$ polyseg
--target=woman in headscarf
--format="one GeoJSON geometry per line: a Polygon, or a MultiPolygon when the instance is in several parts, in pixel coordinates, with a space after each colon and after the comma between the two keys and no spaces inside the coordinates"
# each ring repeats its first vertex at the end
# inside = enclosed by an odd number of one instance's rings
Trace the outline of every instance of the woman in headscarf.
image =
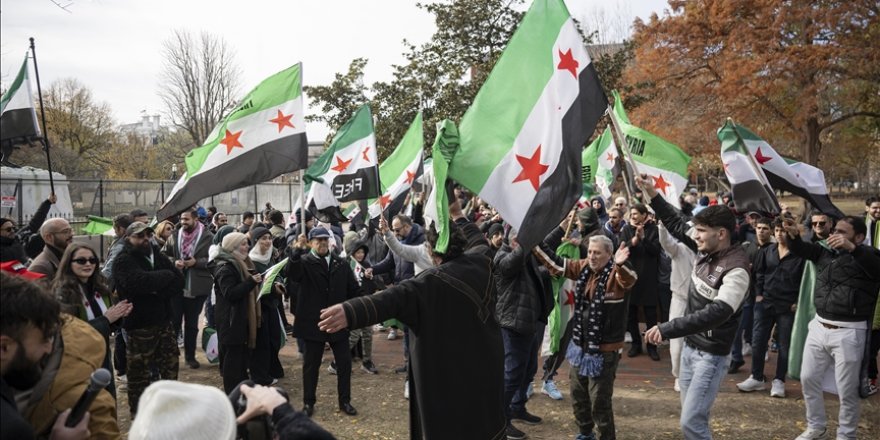
{"type": "MultiPolygon", "coordinates": [[[[117,329],[121,319],[131,312],[133,305],[126,300],[113,304],[112,294],[104,277],[98,269],[99,259],[95,251],[87,245],[75,242],[66,247],[51,287],[62,304],[63,310],[87,322],[103,336],[106,346],[106,352],[103,367],[112,372],[111,353],[109,342],[110,334],[117,329]]],[[[109,391],[115,397],[115,383],[111,380],[109,391]]]]}
{"type": "MultiPolygon", "coordinates": [[[[256,346],[251,355],[250,374],[252,380],[256,383],[262,385],[271,385],[284,375],[283,368],[278,358],[278,354],[281,348],[283,328],[278,306],[281,302],[281,292],[274,284],[270,289],[269,293],[259,296],[258,301],[261,313],[261,321],[257,331],[256,346]]],[[[254,244],[249,253],[249,257],[258,272],[264,275],[276,262],[276,254],[273,244],[273,238],[269,229],[258,225],[250,231],[254,244]]]]}
{"type": "MultiPolygon", "coordinates": [[[[210,264],[220,251],[223,238],[230,233],[236,231],[234,227],[229,225],[220,228],[214,236],[212,240],[212,244],[209,248],[208,255],[208,261],[210,264]]],[[[212,287],[212,291],[205,303],[205,310],[206,326],[208,327],[215,328],[214,315],[214,305],[216,302],[216,285],[212,287]]]]}
{"type": "Polygon", "coordinates": [[[249,244],[246,235],[236,232],[231,232],[225,236],[216,256],[209,264],[214,277],[216,300],[214,311],[219,344],[220,367],[225,391],[228,395],[241,382],[248,379],[248,360],[250,352],[256,345],[256,335],[260,317],[260,311],[256,303],[257,296],[262,277],[248,256],[249,244]]]}

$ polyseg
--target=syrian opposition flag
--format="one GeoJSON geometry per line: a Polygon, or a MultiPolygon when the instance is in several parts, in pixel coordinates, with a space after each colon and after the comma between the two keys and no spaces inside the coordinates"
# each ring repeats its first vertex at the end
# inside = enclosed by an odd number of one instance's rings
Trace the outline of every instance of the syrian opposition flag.
{"type": "Polygon", "coordinates": [[[363,105],[357,110],[349,121],[339,129],[326,152],[305,172],[306,194],[305,206],[320,220],[326,222],[338,221],[342,222],[347,220],[340,209],[340,202],[363,200],[379,197],[380,188],[378,160],[371,110],[368,105],[363,105]]]}
{"type": "Polygon", "coordinates": [[[459,131],[453,122],[447,119],[437,123],[435,140],[432,146],[431,171],[430,172],[433,179],[433,185],[426,199],[424,217],[433,222],[438,233],[438,240],[435,246],[435,251],[443,254],[447,250],[449,235],[449,195],[447,189],[447,180],[450,162],[455,152],[460,146],[459,131]]]}
{"type": "Polygon", "coordinates": [[[283,174],[305,168],[307,164],[308,145],[305,131],[302,89],[302,69],[300,63],[273,75],[263,81],[246,96],[235,110],[214,128],[204,145],[193,150],[186,157],[186,171],[174,188],[157,214],[157,219],[166,219],[184,210],[206,197],[266,181],[283,174]]]}
{"type": "Polygon", "coordinates": [[[754,211],[776,216],[780,212],[780,207],[777,199],[764,173],[751,156],[748,148],[736,129],[736,125],[729,119],[725,125],[719,128],[717,135],[721,144],[721,158],[724,170],[731,185],[732,197],[738,212],[747,212],[754,211]]]}
{"type": "Polygon", "coordinates": [[[26,143],[35,138],[39,138],[41,134],[35,112],[28,71],[28,59],[26,55],[24,61],[15,79],[8,90],[0,99],[0,140],[3,144],[12,143],[10,144],[26,143]]]}
{"type": "Polygon", "coordinates": [[[575,204],[582,193],[581,152],[608,103],[580,34],[562,0],[536,0],[524,17],[500,58],[459,125],[461,143],[449,166],[449,176],[474,192],[495,207],[504,219],[519,231],[518,241],[528,249],[539,243],[550,229],[557,226],[575,204]]]}
{"type": "MultiPolygon", "coordinates": [[[[844,215],[830,200],[822,170],[800,162],[784,158],[780,155],[765,141],[741,125],[729,121],[719,131],[719,140],[727,127],[729,137],[731,130],[743,145],[741,153],[750,155],[754,165],[760,168],[770,186],[776,190],[787,191],[807,200],[817,209],[824,213],[836,218],[840,218],[844,215]]],[[[739,201],[734,193],[734,200],[739,210],[739,201]]],[[[725,166],[729,178],[731,172],[730,167],[725,166]]],[[[722,154],[724,143],[722,139],[722,154]]]]}
{"type": "Polygon", "coordinates": [[[583,170],[582,175],[584,187],[583,197],[588,199],[597,194],[601,194],[603,198],[608,199],[612,196],[611,187],[621,171],[617,161],[618,155],[617,148],[610,128],[606,128],[604,132],[589,145],[582,153],[582,164],[583,170]]]}
{"type": "Polygon", "coordinates": [[[423,154],[423,134],[422,113],[419,111],[402,139],[391,155],[387,157],[383,163],[379,165],[379,173],[381,185],[381,195],[376,200],[371,200],[368,206],[370,218],[374,219],[384,212],[387,219],[400,212],[406,197],[418,177],[422,174],[423,154]]]}
{"type": "Polygon", "coordinates": [[[641,174],[646,174],[652,179],[654,187],[663,198],[675,207],[680,208],[679,196],[686,189],[688,172],[687,168],[692,158],[675,145],[658,136],[631,124],[625,112],[620,96],[614,91],[614,106],[610,116],[614,119],[615,126],[619,128],[623,135],[627,145],[623,147],[634,162],[633,167],[641,174]]]}
{"type": "Polygon", "coordinates": [[[264,296],[271,293],[275,281],[285,268],[288,262],[288,258],[284,258],[284,259],[272,266],[264,273],[262,275],[264,279],[259,292],[257,299],[258,300],[264,296]]]}
{"type": "Polygon", "coordinates": [[[115,236],[115,232],[113,228],[113,219],[98,216],[88,215],[88,224],[83,228],[83,232],[88,235],[96,235],[115,236]]]}

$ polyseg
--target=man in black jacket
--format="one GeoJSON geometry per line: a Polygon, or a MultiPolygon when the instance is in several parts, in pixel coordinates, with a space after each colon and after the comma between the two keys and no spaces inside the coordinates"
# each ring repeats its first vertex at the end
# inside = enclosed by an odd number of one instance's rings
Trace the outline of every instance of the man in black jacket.
{"type": "Polygon", "coordinates": [[[771,330],[776,326],[779,346],[776,372],[772,382],[771,397],[785,397],[784,383],[787,372],[790,340],[804,267],[804,260],[790,250],[786,239],[787,235],[781,218],[777,218],[772,224],[777,242],[763,248],[759,251],[752,268],[755,298],[754,311],[754,329],[752,343],[752,365],[750,377],[737,385],[739,390],[745,392],[757,391],[766,389],[764,374],[765,354],[767,350],[771,330]]]}
{"type": "Polygon", "coordinates": [[[16,260],[26,265],[30,261],[24,246],[32,235],[37,234],[47,216],[52,204],[56,203],[57,199],[57,195],[51,194],[48,199],[44,201],[33,215],[28,225],[20,229],[16,230],[15,222],[10,218],[0,218],[0,262],[16,260]]]}
{"type": "Polygon", "coordinates": [[[804,348],[801,380],[806,409],[807,429],[796,439],[811,440],[827,438],[827,425],[822,384],[826,370],[833,368],[840,402],[837,438],[856,438],[860,410],[859,379],[866,340],[880,288],[880,253],[863,244],[867,229],[863,219],[847,215],[838,221],[827,240],[827,246],[804,242],[796,225],[791,221],[786,221],[785,225],[791,252],[816,263],[818,270],[814,290],[815,317],[809,324],[807,337],[804,348]]]}
{"type": "Polygon", "coordinates": [[[176,343],[176,336],[171,324],[171,301],[173,297],[181,295],[184,285],[184,277],[150,240],[154,231],[144,223],[134,222],[125,230],[125,246],[115,258],[113,277],[120,300],[128,300],[133,306],[132,312],[127,316],[123,324],[127,336],[128,396],[132,418],[136,415],[139,398],[151,381],[150,366],[157,368],[161,380],[176,380],[178,376],[179,349],[176,343]]]}
{"type": "Polygon", "coordinates": [[[651,206],[670,234],[697,253],[697,257],[690,282],[685,315],[649,329],[644,336],[648,343],[659,344],[664,339],[685,337],[685,345],[682,351],[679,377],[682,406],[680,423],[685,439],[710,439],[709,414],[730,361],[730,352],[740,319],[742,305],[749,291],[750,279],[748,258],[741,246],[732,245],[731,240],[737,222],[733,213],[724,205],[706,207],[692,218],[697,235],[693,239],[687,233],[690,228],[680,213],[659,195],[648,176],[642,175],[638,182],[643,192],[651,201],[651,206]]]}
{"type": "Polygon", "coordinates": [[[529,424],[539,424],[543,419],[528,412],[525,406],[528,400],[527,389],[537,369],[537,362],[547,317],[554,306],[550,276],[528,249],[522,248],[517,241],[518,231],[512,228],[508,234],[507,243],[500,248],[494,258],[496,287],[499,294],[495,310],[496,318],[501,326],[505,352],[505,405],[508,422],[507,439],[525,439],[525,434],[510,423],[514,419],[529,424]]]}
{"type": "Polygon", "coordinates": [[[349,348],[349,331],[330,334],[318,328],[321,310],[360,295],[360,288],[349,263],[329,251],[330,234],[324,227],[314,227],[308,234],[308,243],[305,236],[300,235],[290,251],[287,267],[287,274],[289,279],[299,284],[299,290],[295,299],[295,312],[294,331],[298,337],[304,339],[303,368],[303,390],[304,412],[309,415],[313,415],[320,367],[325,344],[329,343],[334,355],[337,374],[337,386],[339,409],[349,415],[356,415],[358,411],[350,404],[351,354],[349,348]]]}

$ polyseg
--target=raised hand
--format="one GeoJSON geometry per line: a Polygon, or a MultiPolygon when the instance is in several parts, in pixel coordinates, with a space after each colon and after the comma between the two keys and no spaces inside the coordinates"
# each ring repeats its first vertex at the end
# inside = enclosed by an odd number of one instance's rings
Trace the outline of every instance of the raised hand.
{"type": "Polygon", "coordinates": [[[646,195],[649,200],[658,194],[656,189],[653,185],[653,181],[650,176],[646,174],[642,174],[634,179],[636,184],[642,192],[646,195]]]}
{"type": "Polygon", "coordinates": [[[630,255],[630,251],[628,247],[622,242],[620,246],[614,256],[614,263],[618,265],[624,264],[628,259],[630,255]]]}

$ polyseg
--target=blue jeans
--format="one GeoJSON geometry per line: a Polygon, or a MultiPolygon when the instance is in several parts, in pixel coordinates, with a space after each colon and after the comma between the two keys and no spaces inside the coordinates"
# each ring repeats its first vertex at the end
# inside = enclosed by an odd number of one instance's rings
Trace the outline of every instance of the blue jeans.
{"type": "Polygon", "coordinates": [[[537,372],[537,360],[544,329],[543,324],[539,324],[535,332],[528,334],[522,334],[502,327],[502,333],[505,355],[504,400],[506,417],[510,420],[511,416],[524,412],[526,403],[528,399],[526,395],[528,386],[537,372]]]}
{"type": "Polygon", "coordinates": [[[718,392],[722,380],[726,373],[730,363],[730,355],[721,356],[711,354],[695,348],[685,342],[681,356],[679,382],[682,407],[680,421],[681,429],[686,440],[705,439],[712,439],[709,423],[710,411],[718,392]]]}
{"type": "Polygon", "coordinates": [[[731,352],[733,361],[740,362],[741,365],[744,361],[742,351],[743,343],[743,339],[751,344],[753,343],[753,336],[752,332],[753,326],[753,313],[754,301],[747,299],[742,308],[742,315],[740,323],[735,336],[731,352]]]}
{"type": "Polygon", "coordinates": [[[776,370],[774,379],[785,380],[788,366],[788,355],[791,335],[795,313],[790,311],[783,313],[778,312],[770,305],[765,306],[763,302],[756,302],[754,309],[754,327],[752,347],[752,376],[757,380],[764,380],[765,355],[768,347],[768,343],[773,326],[776,324],[779,348],[776,370]]]}

